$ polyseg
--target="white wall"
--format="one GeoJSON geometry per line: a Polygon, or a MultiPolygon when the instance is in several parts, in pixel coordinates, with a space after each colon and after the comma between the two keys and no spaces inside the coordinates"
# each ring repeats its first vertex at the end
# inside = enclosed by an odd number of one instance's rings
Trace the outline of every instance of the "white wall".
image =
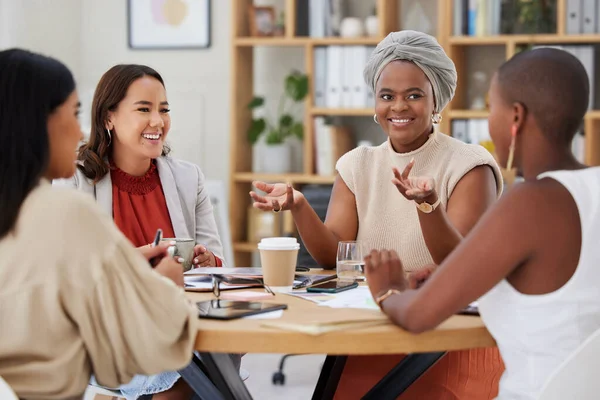
{"type": "Polygon", "coordinates": [[[81,63],[80,53],[81,47],[80,37],[81,29],[81,2],[77,0],[0,0],[0,49],[19,47],[42,53],[57,58],[66,64],[72,71],[76,78],[80,79],[81,63]]]}
{"type": "Polygon", "coordinates": [[[82,68],[80,91],[83,100],[91,99],[95,86],[103,73],[112,66],[119,63],[137,63],[149,65],[159,71],[164,78],[172,113],[172,128],[168,139],[173,149],[173,156],[199,164],[208,178],[226,180],[228,176],[229,133],[230,47],[230,31],[229,27],[230,1],[211,0],[211,46],[206,49],[180,50],[133,50],[128,48],[127,37],[127,2],[123,0],[81,0],[82,6],[81,52],[82,68]]]}
{"type": "Polygon", "coordinates": [[[230,28],[230,1],[212,0],[211,35],[211,46],[207,49],[150,51],[133,50],[128,48],[127,29],[127,0],[0,0],[0,48],[17,47],[25,48],[58,58],[71,68],[78,82],[78,90],[83,104],[82,123],[85,130],[89,125],[89,108],[95,87],[102,74],[112,66],[119,63],[135,63],[146,64],[158,70],[165,80],[172,111],[172,129],[168,139],[172,146],[174,156],[199,164],[209,179],[228,179],[229,152],[230,28]]]}

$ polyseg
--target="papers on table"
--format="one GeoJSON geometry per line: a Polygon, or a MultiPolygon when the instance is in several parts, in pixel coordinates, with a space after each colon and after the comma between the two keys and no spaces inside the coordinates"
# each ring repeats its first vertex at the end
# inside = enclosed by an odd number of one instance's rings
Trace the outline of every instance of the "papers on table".
{"type": "Polygon", "coordinates": [[[197,275],[224,275],[238,277],[262,277],[263,273],[261,268],[237,268],[215,267],[202,267],[196,268],[186,271],[183,275],[190,275],[188,276],[197,275]]]}
{"type": "Polygon", "coordinates": [[[367,309],[380,310],[376,303],[375,303],[367,286],[360,286],[356,288],[335,294],[333,299],[318,303],[321,306],[325,306],[333,308],[350,308],[367,309]]]}
{"type": "Polygon", "coordinates": [[[242,318],[244,319],[277,319],[282,317],[283,313],[284,310],[276,310],[270,312],[258,314],[253,315],[242,318]]]}
{"type": "MultiPolygon", "coordinates": [[[[212,292],[212,277],[203,275],[193,275],[191,276],[184,276],[184,288],[186,291],[207,292],[212,292]]],[[[235,285],[231,284],[221,283],[219,287],[221,291],[222,290],[229,290],[234,289],[249,288],[257,286],[252,284],[242,285],[235,285]]]]}

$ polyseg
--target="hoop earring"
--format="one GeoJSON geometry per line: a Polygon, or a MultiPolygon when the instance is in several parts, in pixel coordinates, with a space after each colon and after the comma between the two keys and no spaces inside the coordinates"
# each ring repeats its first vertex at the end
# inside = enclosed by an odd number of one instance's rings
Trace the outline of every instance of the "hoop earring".
{"type": "Polygon", "coordinates": [[[377,117],[376,113],[375,115],[374,113],[373,118],[374,122],[377,124],[379,124],[377,117]]]}
{"type": "Polygon", "coordinates": [[[509,149],[509,153],[506,168],[502,170],[502,175],[506,184],[510,186],[513,184],[516,178],[517,168],[513,168],[514,156],[516,144],[517,126],[513,125],[511,128],[511,141],[509,149]]]}
{"type": "Polygon", "coordinates": [[[431,120],[433,124],[438,124],[442,122],[442,117],[440,113],[435,112],[435,113],[432,114],[431,120]]]}
{"type": "Polygon", "coordinates": [[[109,144],[108,142],[109,146],[112,142],[112,138],[111,131],[107,128],[106,130],[108,135],[109,140],[109,144]]]}

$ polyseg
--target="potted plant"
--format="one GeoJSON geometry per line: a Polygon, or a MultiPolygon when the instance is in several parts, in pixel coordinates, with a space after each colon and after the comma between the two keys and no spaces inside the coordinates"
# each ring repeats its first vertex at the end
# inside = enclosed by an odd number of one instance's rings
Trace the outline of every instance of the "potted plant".
{"type": "MultiPolygon", "coordinates": [[[[264,135],[266,145],[261,159],[262,171],[268,173],[286,173],[291,171],[291,159],[290,148],[286,142],[289,137],[303,138],[304,130],[303,122],[295,119],[294,112],[296,107],[304,100],[308,92],[308,77],[298,71],[294,71],[284,78],[284,91],[281,96],[277,109],[277,113],[274,119],[270,118],[265,112],[263,117],[254,115],[247,133],[249,142],[253,145],[264,135]]],[[[247,104],[250,110],[257,111],[265,105],[264,97],[256,96],[247,104]]]]}

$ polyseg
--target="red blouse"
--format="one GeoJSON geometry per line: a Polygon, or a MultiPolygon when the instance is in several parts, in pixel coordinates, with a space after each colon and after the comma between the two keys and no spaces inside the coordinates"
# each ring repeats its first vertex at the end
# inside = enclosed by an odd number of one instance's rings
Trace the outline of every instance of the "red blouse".
{"type": "Polygon", "coordinates": [[[149,170],[142,176],[133,176],[126,173],[114,166],[111,167],[112,192],[113,196],[113,217],[116,224],[123,234],[137,247],[152,243],[158,228],[162,229],[164,238],[174,238],[175,236],[156,165],[153,161],[149,170]]]}
{"type": "MultiPolygon", "coordinates": [[[[156,164],[152,162],[150,168],[144,176],[131,176],[111,164],[111,171],[113,206],[113,215],[114,221],[123,234],[131,241],[134,246],[139,247],[152,243],[158,228],[162,229],[164,238],[176,238],[172,225],[156,164]]],[[[221,267],[223,261],[213,254],[216,266],[221,267]]]]}

